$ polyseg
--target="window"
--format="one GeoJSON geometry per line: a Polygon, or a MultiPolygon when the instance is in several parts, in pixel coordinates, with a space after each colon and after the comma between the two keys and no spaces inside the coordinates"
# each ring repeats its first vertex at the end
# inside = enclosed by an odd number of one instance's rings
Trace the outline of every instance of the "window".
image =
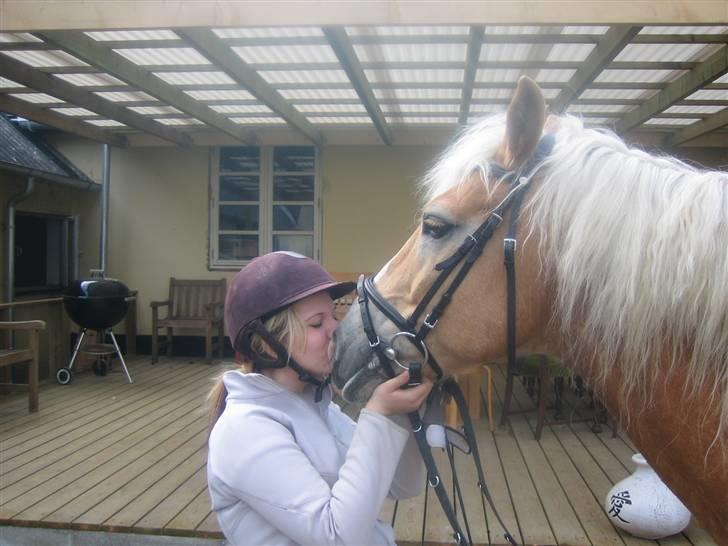
{"type": "Polygon", "coordinates": [[[283,250],[295,251],[315,259],[319,259],[319,238],[320,224],[316,151],[315,147],[293,146],[276,147],[223,147],[214,151],[212,158],[212,174],[210,248],[211,267],[240,267],[253,258],[270,251],[283,250]]]}
{"type": "Polygon", "coordinates": [[[75,236],[75,218],[17,212],[15,219],[15,261],[14,266],[16,294],[28,294],[63,290],[74,276],[75,236]]]}

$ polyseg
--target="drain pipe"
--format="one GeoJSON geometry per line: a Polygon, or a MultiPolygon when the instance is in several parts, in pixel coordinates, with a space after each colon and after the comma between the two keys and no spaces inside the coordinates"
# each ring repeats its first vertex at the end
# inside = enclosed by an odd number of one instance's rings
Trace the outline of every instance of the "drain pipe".
{"type": "MultiPolygon", "coordinates": [[[[31,176],[27,178],[25,190],[11,197],[8,202],[6,208],[6,257],[5,264],[6,268],[5,275],[6,288],[5,290],[6,302],[10,303],[14,300],[15,268],[15,219],[16,205],[29,197],[33,192],[35,188],[35,178],[31,176]]],[[[11,306],[7,311],[7,321],[13,321],[13,310],[11,306]]],[[[10,337],[10,348],[14,345],[10,337]]]]}
{"type": "Polygon", "coordinates": [[[110,147],[107,143],[103,145],[102,168],[101,208],[101,219],[99,261],[99,268],[102,277],[105,277],[107,262],[108,226],[109,204],[110,165],[110,147]]]}

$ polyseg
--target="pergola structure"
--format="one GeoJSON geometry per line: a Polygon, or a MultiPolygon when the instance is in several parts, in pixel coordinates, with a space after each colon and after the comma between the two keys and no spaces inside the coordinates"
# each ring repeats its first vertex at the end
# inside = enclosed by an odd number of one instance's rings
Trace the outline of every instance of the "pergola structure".
{"type": "Polygon", "coordinates": [[[563,0],[457,2],[362,1],[356,2],[162,1],[0,0],[0,110],[116,146],[251,144],[299,141],[318,144],[413,144],[445,141],[457,127],[483,115],[504,109],[520,75],[528,75],[540,83],[552,112],[581,115],[588,124],[610,127],[621,134],[659,147],[728,145],[728,2],[721,0],[572,2],[563,0]]]}

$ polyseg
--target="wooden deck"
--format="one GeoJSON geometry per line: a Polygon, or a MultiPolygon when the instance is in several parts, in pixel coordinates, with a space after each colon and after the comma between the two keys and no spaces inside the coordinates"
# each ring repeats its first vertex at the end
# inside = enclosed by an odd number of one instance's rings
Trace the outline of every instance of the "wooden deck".
{"type": "MultiPolygon", "coordinates": [[[[68,387],[49,382],[41,387],[39,414],[27,414],[27,400],[22,396],[0,397],[0,525],[7,525],[210,538],[221,537],[206,491],[204,438],[207,418],[202,407],[213,377],[221,371],[222,365],[208,366],[201,361],[163,358],[153,367],[147,358],[138,358],[128,364],[135,383],[130,386],[116,364],[112,374],[100,378],[87,371],[77,375],[68,387]]],[[[533,421],[521,415],[511,419],[513,431],[488,432],[486,420],[478,422],[479,444],[488,484],[506,524],[521,544],[616,545],[656,544],[614,530],[604,513],[601,502],[612,484],[631,473],[632,445],[620,435],[613,439],[608,431],[593,435],[586,423],[546,427],[541,442],[533,440],[533,421]]],[[[489,508],[485,516],[477,493],[472,465],[460,456],[458,463],[473,540],[479,544],[504,544],[502,533],[489,508]]],[[[395,528],[399,543],[420,542],[425,496],[399,503],[395,528]]],[[[425,538],[428,543],[452,543],[450,531],[434,496],[430,493],[425,538]]],[[[716,544],[694,523],[684,534],[659,541],[662,545],[679,546],[716,544]]],[[[504,379],[500,372],[494,375],[497,396],[502,393],[504,379]]],[[[516,401],[527,404],[526,394],[520,390],[516,401]]],[[[392,504],[385,506],[384,517],[391,517],[392,504]]]]}

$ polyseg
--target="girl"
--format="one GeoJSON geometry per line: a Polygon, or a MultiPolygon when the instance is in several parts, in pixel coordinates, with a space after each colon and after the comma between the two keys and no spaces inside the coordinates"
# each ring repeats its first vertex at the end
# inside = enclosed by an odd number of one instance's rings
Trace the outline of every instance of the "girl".
{"type": "Polygon", "coordinates": [[[332,401],[328,379],[333,351],[332,335],[337,325],[332,300],[352,291],[354,283],[338,283],[319,265],[309,258],[289,252],[274,252],[255,259],[235,276],[225,299],[225,327],[235,349],[244,357],[242,369],[225,372],[211,394],[213,404],[207,473],[212,505],[226,538],[234,545],[312,545],[337,544],[360,545],[394,545],[393,528],[376,518],[388,493],[397,499],[419,494],[425,482],[425,470],[412,433],[395,422],[391,417],[414,411],[424,402],[433,384],[427,380],[417,387],[402,390],[408,379],[407,371],[377,387],[355,425],[332,401]]]}

